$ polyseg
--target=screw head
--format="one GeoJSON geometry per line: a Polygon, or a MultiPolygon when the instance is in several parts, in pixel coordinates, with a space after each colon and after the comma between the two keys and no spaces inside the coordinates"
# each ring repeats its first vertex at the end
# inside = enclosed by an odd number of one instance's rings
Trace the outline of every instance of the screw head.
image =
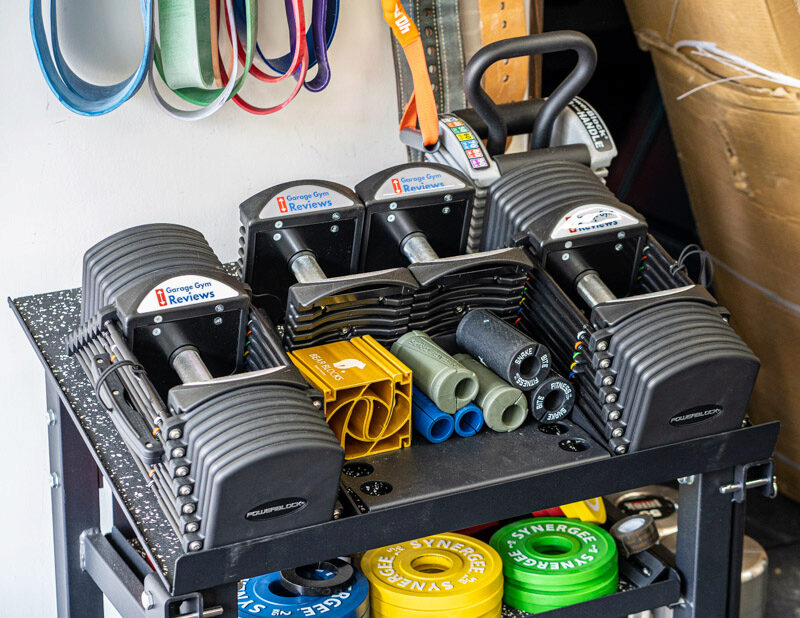
{"type": "Polygon", "coordinates": [[[190,503],[187,503],[182,506],[182,513],[187,514],[192,514],[195,512],[196,508],[194,504],[190,503]]]}
{"type": "Polygon", "coordinates": [[[392,202],[391,204],[390,202],[389,209],[392,210],[396,210],[398,205],[397,204],[396,202],[392,202]]]}
{"type": "Polygon", "coordinates": [[[190,543],[188,547],[190,551],[199,551],[202,547],[202,543],[198,541],[194,541],[190,543]]]}
{"type": "Polygon", "coordinates": [[[613,421],[614,420],[618,420],[621,416],[619,411],[616,410],[611,412],[608,415],[608,419],[613,421]]]}
{"type": "Polygon", "coordinates": [[[314,400],[313,403],[314,407],[319,408],[321,407],[321,402],[318,400],[314,400]]]}
{"type": "Polygon", "coordinates": [[[457,313],[463,313],[465,308],[464,307],[463,305],[459,305],[455,307],[456,314],[457,313]]]}
{"type": "Polygon", "coordinates": [[[612,437],[621,437],[623,434],[623,429],[621,428],[617,428],[612,431],[612,437]]]}
{"type": "Polygon", "coordinates": [[[573,245],[572,241],[566,241],[564,246],[565,248],[566,249],[570,249],[573,245]]]}
{"type": "Polygon", "coordinates": [[[617,395],[612,393],[606,396],[605,401],[607,403],[615,403],[617,400],[617,395]]]}
{"type": "Polygon", "coordinates": [[[168,438],[173,440],[180,439],[182,436],[182,431],[178,428],[174,428],[168,431],[168,438]]]}
{"type": "Polygon", "coordinates": [[[185,528],[186,532],[192,533],[196,532],[199,528],[199,524],[196,522],[190,522],[186,524],[185,528]]]}
{"type": "Polygon", "coordinates": [[[189,471],[188,467],[186,466],[179,466],[175,471],[175,475],[179,477],[182,477],[187,475],[189,471]]]}
{"type": "Polygon", "coordinates": [[[604,351],[608,349],[608,342],[606,341],[599,341],[597,345],[597,349],[600,351],[604,351]]]}
{"type": "Polygon", "coordinates": [[[443,199],[445,200],[443,201],[448,201],[448,202],[453,200],[453,196],[450,194],[446,194],[443,199]]]}
{"type": "Polygon", "coordinates": [[[171,452],[171,456],[174,458],[181,458],[185,456],[185,449],[182,447],[176,447],[178,448],[174,448],[171,452]]]}
{"type": "Polygon", "coordinates": [[[606,369],[610,367],[611,363],[610,359],[602,359],[599,363],[599,367],[602,369],[606,369]]]}
{"type": "Polygon", "coordinates": [[[273,226],[277,229],[281,229],[283,226],[283,222],[279,220],[275,222],[275,226],[273,226]]]}
{"type": "Polygon", "coordinates": [[[611,376],[607,376],[603,378],[602,383],[603,385],[608,386],[612,385],[614,382],[614,378],[611,376]]]}
{"type": "Polygon", "coordinates": [[[217,313],[220,313],[224,311],[224,305],[220,304],[216,304],[214,308],[217,313]]]}
{"type": "Polygon", "coordinates": [[[615,251],[619,252],[622,251],[623,247],[624,246],[620,243],[616,243],[614,247],[615,251]]]}
{"type": "Polygon", "coordinates": [[[279,241],[282,237],[283,236],[279,233],[275,233],[273,236],[273,240],[275,241],[279,241]]]}
{"type": "Polygon", "coordinates": [[[215,317],[213,321],[214,325],[221,325],[223,322],[223,318],[218,316],[219,317],[215,317]]]}
{"type": "Polygon", "coordinates": [[[626,237],[626,233],[623,231],[619,231],[617,234],[617,238],[620,239],[620,240],[625,238],[626,237]]]}
{"type": "Polygon", "coordinates": [[[449,214],[451,211],[450,207],[446,206],[442,208],[442,213],[445,215],[449,214]]]}
{"type": "Polygon", "coordinates": [[[391,223],[392,222],[394,222],[396,218],[394,214],[390,214],[387,218],[387,221],[391,223]]]}
{"type": "Polygon", "coordinates": [[[191,486],[187,484],[185,484],[180,486],[178,491],[179,495],[183,496],[187,496],[191,494],[192,492],[191,486]]]}
{"type": "Polygon", "coordinates": [[[340,333],[343,335],[347,335],[349,332],[349,327],[343,327],[340,329],[340,333]]]}
{"type": "Polygon", "coordinates": [[[620,445],[615,448],[615,452],[618,454],[625,454],[627,451],[627,447],[624,445],[620,445]]]}
{"type": "Polygon", "coordinates": [[[332,225],[330,228],[330,232],[333,233],[337,233],[339,230],[339,226],[337,225],[332,225]]]}
{"type": "Polygon", "coordinates": [[[569,253],[563,253],[561,257],[562,261],[568,261],[570,258],[569,253]]]}
{"type": "Polygon", "coordinates": [[[161,332],[162,332],[160,328],[157,327],[152,330],[153,337],[154,336],[160,336],[161,332]]]}
{"type": "Polygon", "coordinates": [[[332,215],[332,220],[336,221],[340,220],[341,216],[340,213],[336,212],[335,211],[332,215]]]}
{"type": "Polygon", "coordinates": [[[159,315],[156,315],[154,318],[154,323],[158,324],[162,322],[163,320],[163,316],[159,315]]]}
{"type": "Polygon", "coordinates": [[[140,600],[142,605],[144,609],[148,610],[154,607],[154,602],[152,594],[146,590],[142,592],[140,600]]]}

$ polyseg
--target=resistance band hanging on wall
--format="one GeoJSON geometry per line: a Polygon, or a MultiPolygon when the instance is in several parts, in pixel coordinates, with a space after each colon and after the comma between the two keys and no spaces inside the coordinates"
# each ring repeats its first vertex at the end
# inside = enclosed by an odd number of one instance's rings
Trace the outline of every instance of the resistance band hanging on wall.
{"type": "Polygon", "coordinates": [[[144,81],[152,60],[154,43],[153,22],[153,0],[140,0],[142,21],[144,32],[144,46],[139,66],[129,77],[114,85],[102,86],[90,83],[79,78],[71,69],[62,55],[59,43],[57,24],[57,0],[51,0],[50,9],[50,38],[52,42],[52,50],[48,42],[42,15],[42,0],[30,0],[30,26],[38,61],[48,86],[62,104],[73,112],[83,115],[94,116],[105,114],[115,109],[136,93],[144,81]]]}
{"type": "Polygon", "coordinates": [[[174,118],[190,121],[205,118],[216,112],[230,99],[248,112],[261,115],[277,112],[291,102],[303,87],[312,92],[322,91],[330,83],[331,75],[327,52],[333,40],[338,22],[339,0],[313,0],[312,23],[306,32],[304,0],[285,0],[286,14],[289,25],[290,52],[277,58],[266,58],[257,42],[258,11],[257,0],[224,0],[225,21],[232,51],[227,70],[220,53],[220,0],[156,0],[140,0],[145,42],[140,65],[130,77],[113,86],[100,86],[82,80],[68,65],[62,54],[59,42],[56,14],[56,0],[52,0],[50,8],[50,47],[42,16],[42,0],[30,0],[31,31],[39,63],[48,85],[60,101],[73,112],[85,115],[101,115],[113,110],[135,94],[147,78],[151,92],[158,105],[174,118]],[[266,108],[259,108],[247,102],[238,94],[248,74],[265,83],[277,83],[291,76],[297,83],[291,94],[280,104],[266,108]],[[198,109],[181,109],[168,103],[156,87],[153,66],[163,81],[176,95],[198,109]],[[272,75],[256,66],[253,61],[257,55],[276,75],[272,75]],[[318,69],[314,77],[306,81],[307,72],[316,65],[318,69]],[[156,14],[158,18],[159,43],[155,34],[156,14]]]}

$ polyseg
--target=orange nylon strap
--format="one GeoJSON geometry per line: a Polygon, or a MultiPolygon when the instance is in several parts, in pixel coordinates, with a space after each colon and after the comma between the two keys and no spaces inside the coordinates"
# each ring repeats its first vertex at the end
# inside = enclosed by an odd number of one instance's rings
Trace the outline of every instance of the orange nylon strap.
{"type": "Polygon", "coordinates": [[[423,48],[417,27],[407,14],[399,0],[381,0],[384,18],[389,25],[403,50],[410,68],[414,85],[414,91],[404,111],[399,129],[420,127],[425,147],[438,143],[438,114],[429,76],[423,48]]]}

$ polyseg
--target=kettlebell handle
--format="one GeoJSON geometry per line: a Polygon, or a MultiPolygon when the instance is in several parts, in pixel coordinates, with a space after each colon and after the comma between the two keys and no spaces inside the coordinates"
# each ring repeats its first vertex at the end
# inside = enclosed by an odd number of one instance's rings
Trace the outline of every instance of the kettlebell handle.
{"type": "Polygon", "coordinates": [[[542,148],[548,145],[553,126],[558,115],[566,106],[585,86],[593,74],[597,61],[597,51],[591,40],[581,32],[564,30],[504,39],[487,45],[474,54],[466,66],[463,78],[464,90],[468,101],[488,128],[487,150],[491,156],[503,154],[508,134],[508,128],[498,105],[491,99],[481,85],[481,80],[488,67],[500,60],[570,50],[577,52],[578,56],[575,67],[555,89],[542,105],[531,105],[532,134],[531,149],[542,148]]]}

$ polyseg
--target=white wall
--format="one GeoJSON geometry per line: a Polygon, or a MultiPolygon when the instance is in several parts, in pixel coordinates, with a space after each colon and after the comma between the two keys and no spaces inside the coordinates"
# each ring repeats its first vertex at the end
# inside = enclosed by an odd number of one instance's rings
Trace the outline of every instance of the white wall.
{"type": "MultiPolygon", "coordinates": [[[[302,177],[325,178],[351,185],[376,170],[406,160],[396,136],[395,92],[389,35],[375,0],[344,1],[338,34],[331,50],[333,82],[321,95],[303,92],[284,112],[268,117],[252,117],[231,104],[209,120],[191,124],[170,119],[157,108],[145,86],[135,98],[110,115],[97,118],[78,117],[62,107],[46,87],[36,62],[29,31],[27,0],[5,0],[0,3],[0,55],[3,59],[3,86],[0,92],[0,279],[2,296],[15,296],[79,286],[82,252],[97,240],[131,225],[158,221],[179,222],[202,230],[223,261],[234,259],[238,225],[237,206],[242,199],[273,184],[302,177]]],[[[3,433],[0,526],[0,616],[53,617],[55,613],[43,374],[34,353],[8,308],[0,308],[0,396],[3,433]]],[[[70,11],[64,17],[61,36],[67,57],[83,76],[111,81],[135,66],[141,37],[137,1],[109,2],[102,0],[72,0],[60,3],[70,11]]],[[[281,1],[260,2],[261,9],[275,5],[270,15],[277,26],[284,20],[281,1]]],[[[280,87],[263,85],[264,97],[255,100],[268,104],[286,91],[280,87]]]]}

